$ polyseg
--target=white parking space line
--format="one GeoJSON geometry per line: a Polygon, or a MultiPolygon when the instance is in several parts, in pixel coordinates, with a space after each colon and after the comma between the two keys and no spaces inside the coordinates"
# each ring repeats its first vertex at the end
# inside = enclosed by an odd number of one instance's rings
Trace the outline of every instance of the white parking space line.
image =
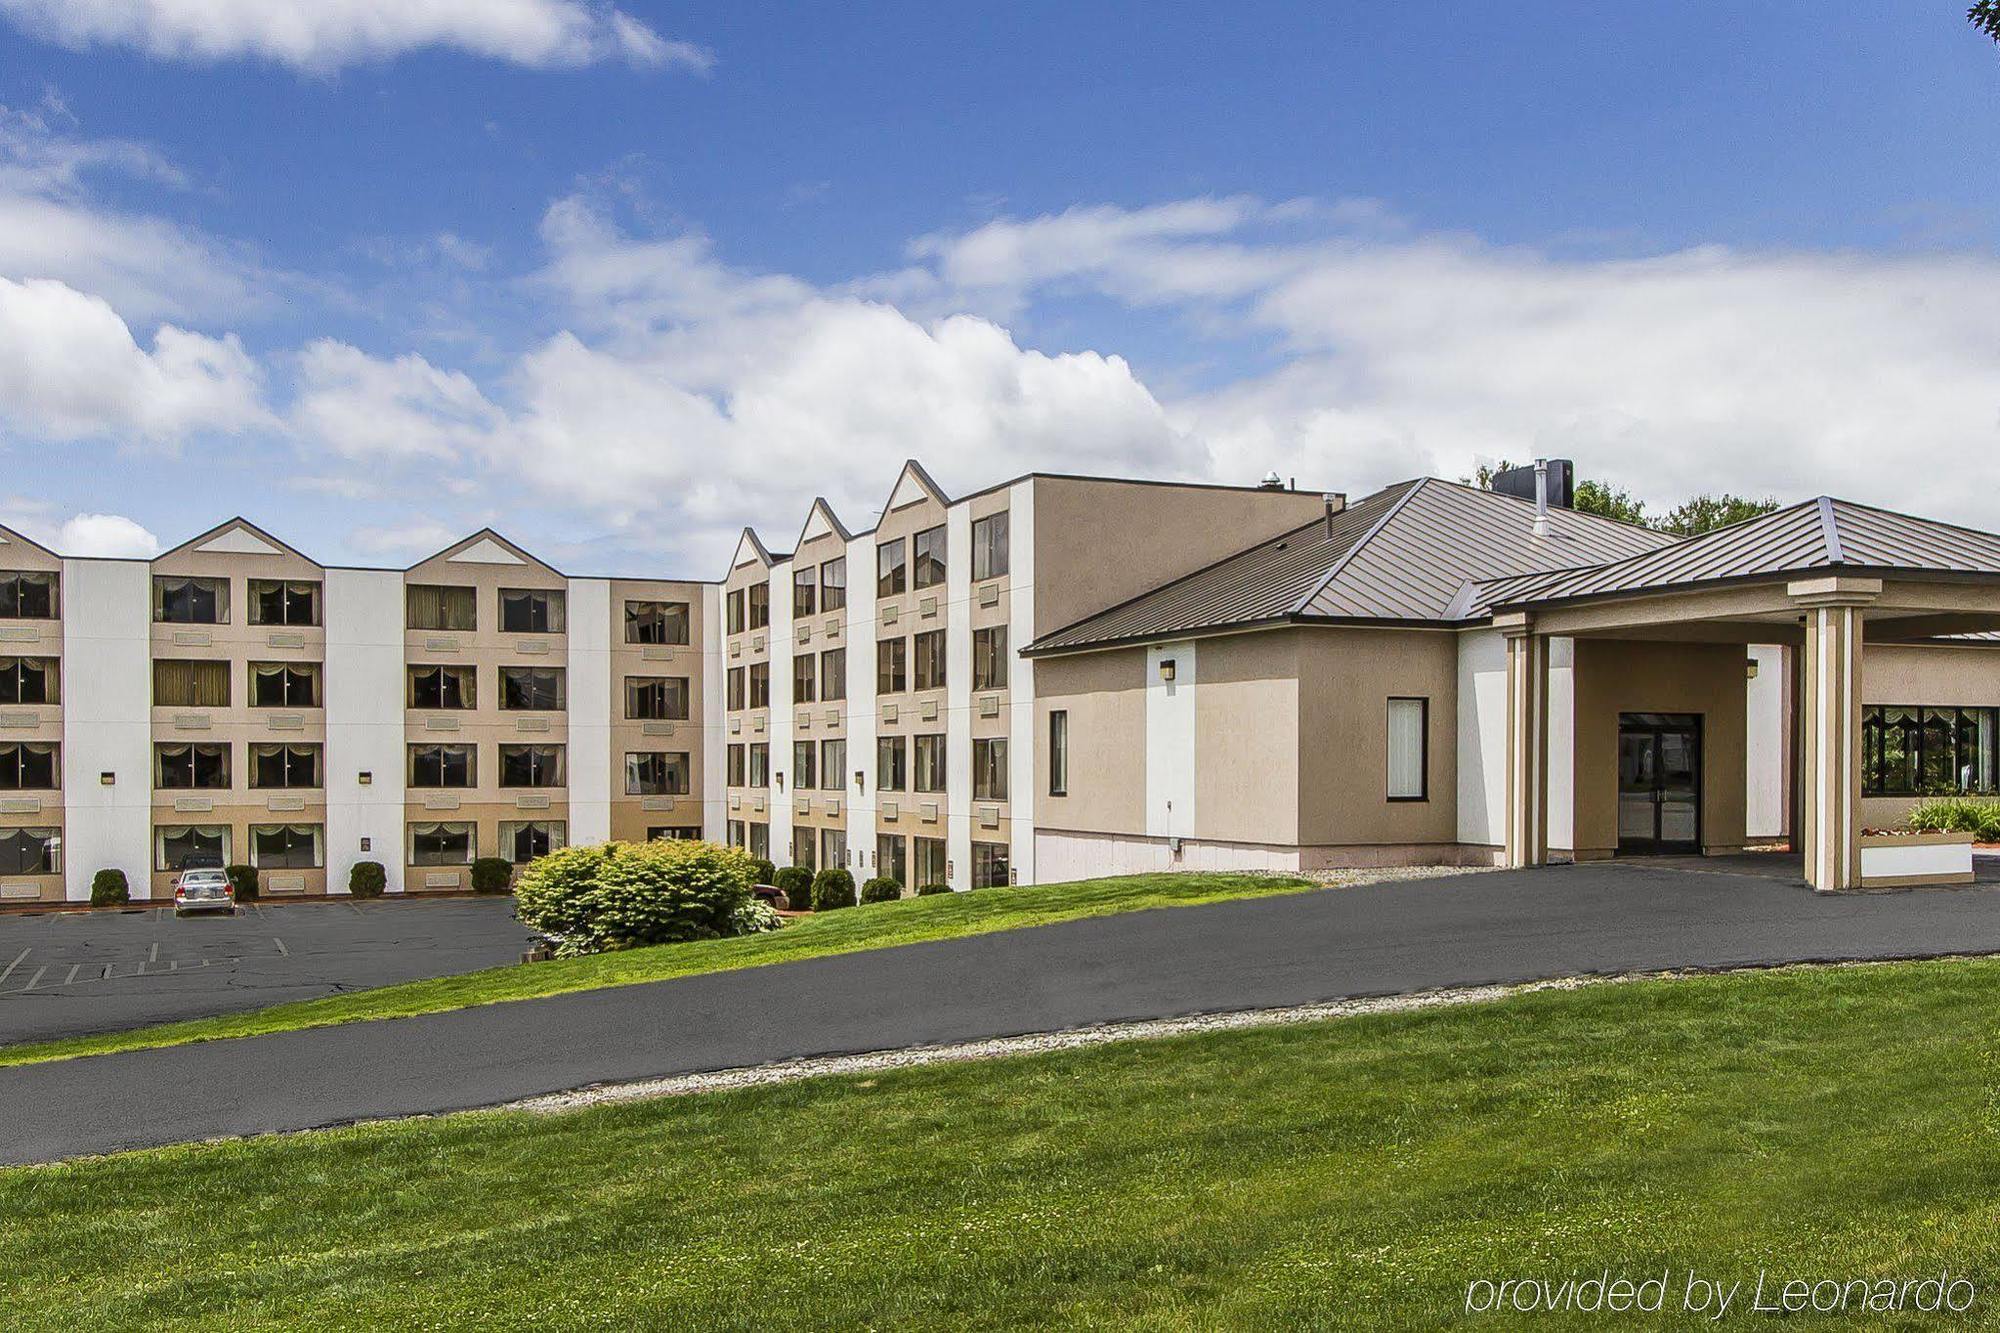
{"type": "Polygon", "coordinates": [[[21,992],[31,991],[38,985],[42,977],[48,971],[47,967],[40,967],[33,975],[27,984],[21,988],[21,992]]]}
{"type": "Polygon", "coordinates": [[[289,951],[282,939],[274,936],[273,941],[280,955],[287,957],[289,956],[289,951]]]}
{"type": "Polygon", "coordinates": [[[6,979],[31,952],[31,947],[22,950],[7,966],[4,971],[0,971],[0,983],[4,983],[6,979]]]}
{"type": "Polygon", "coordinates": [[[75,981],[82,965],[80,963],[72,965],[62,984],[67,985],[75,981]]]}

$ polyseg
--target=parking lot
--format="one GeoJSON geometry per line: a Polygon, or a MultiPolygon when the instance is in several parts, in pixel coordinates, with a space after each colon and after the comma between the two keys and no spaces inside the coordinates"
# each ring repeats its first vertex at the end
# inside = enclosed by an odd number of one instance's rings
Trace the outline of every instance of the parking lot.
{"type": "Polygon", "coordinates": [[[19,1043],[219,1014],[415,979],[459,973],[517,961],[530,935],[512,919],[511,899],[252,904],[234,914],[176,918],[171,907],[136,905],[117,912],[0,914],[0,1044],[19,1043]]]}

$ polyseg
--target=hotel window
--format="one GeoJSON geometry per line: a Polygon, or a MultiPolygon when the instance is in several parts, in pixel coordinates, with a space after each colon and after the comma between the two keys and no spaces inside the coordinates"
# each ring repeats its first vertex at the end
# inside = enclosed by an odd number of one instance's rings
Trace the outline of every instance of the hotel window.
{"type": "Polygon", "coordinates": [[[905,737],[899,736],[878,737],[876,784],[879,792],[902,792],[907,790],[907,742],[905,737]]]}
{"type": "Polygon", "coordinates": [[[250,787],[254,789],[317,789],[323,785],[321,770],[322,748],[315,744],[251,743],[248,748],[251,766],[250,787]]]}
{"type": "Polygon", "coordinates": [[[1010,877],[1008,844],[976,842],[972,844],[973,866],[972,888],[1007,887],[1010,877]]]}
{"type": "Polygon", "coordinates": [[[631,720],[687,720],[689,716],[689,680],[684,677],[627,677],[625,681],[625,717],[631,720]]]}
{"type": "Polygon", "coordinates": [[[793,745],[792,772],[792,783],[794,790],[801,791],[817,788],[815,768],[816,745],[811,741],[795,741],[793,745]]]}
{"type": "Polygon", "coordinates": [[[1388,701],[1387,724],[1387,798],[1392,801],[1422,801],[1427,799],[1428,764],[1427,755],[1428,698],[1392,698],[1388,701]]]}
{"type": "Polygon", "coordinates": [[[728,709],[733,710],[743,710],[746,706],[746,675],[744,667],[729,668],[727,680],[728,709]]]}
{"type": "Polygon", "coordinates": [[[1009,573],[1009,513],[1001,512],[974,521],[971,526],[972,562],[972,580],[977,581],[1002,577],[1009,573]]]}
{"type": "Polygon", "coordinates": [[[665,752],[653,751],[626,754],[626,794],[636,796],[687,795],[689,790],[689,756],[687,752],[665,752]]]}
{"type": "Polygon", "coordinates": [[[749,746],[748,759],[749,778],[748,785],[753,788],[764,789],[770,787],[770,752],[768,743],[753,743],[749,746]]]}
{"type": "Polygon", "coordinates": [[[502,667],[500,671],[501,697],[500,706],[503,710],[520,711],[559,711],[564,709],[565,670],[561,668],[523,667],[502,667]]]}
{"type": "Polygon", "coordinates": [[[1009,681],[1008,628],[1003,625],[974,630],[972,638],[973,660],[973,689],[977,691],[1006,689],[1009,681]]]}
{"type": "Polygon", "coordinates": [[[54,874],[61,872],[60,834],[53,828],[0,828],[0,875],[21,875],[54,874]]]}
{"type": "Polygon", "coordinates": [[[59,748],[55,743],[19,742],[0,746],[0,790],[16,791],[37,790],[54,790],[58,788],[60,771],[59,748]]]}
{"type": "Polygon", "coordinates": [[[943,792],[946,788],[946,737],[940,733],[913,736],[913,786],[915,791],[923,793],[943,792]]]}
{"type": "Polygon", "coordinates": [[[255,707],[318,707],[320,700],[320,667],[314,664],[253,662],[248,664],[248,676],[250,687],[250,706],[255,707]]]}
{"type": "Polygon", "coordinates": [[[943,839],[916,837],[912,839],[915,883],[918,887],[948,883],[949,877],[946,844],[943,839]]]}
{"type": "Polygon", "coordinates": [[[752,709],[768,708],[770,704],[770,666],[768,662],[752,664],[748,669],[748,706],[752,709]]]}
{"type": "Polygon", "coordinates": [[[629,644],[654,645],[687,645],[690,641],[690,623],[689,604],[685,602],[628,600],[625,604],[625,641],[629,644]]]}
{"type": "Polygon", "coordinates": [[[439,822],[409,825],[410,851],[410,864],[417,866],[457,866],[469,864],[474,858],[476,847],[475,826],[468,822],[439,822]]]}
{"type": "Polygon", "coordinates": [[[1985,707],[1940,707],[1900,705],[1868,705],[1863,708],[1861,740],[1864,796],[1958,793],[1992,794],[2000,784],[2000,709],[1985,707]]]}
{"type": "Polygon", "coordinates": [[[741,588],[730,592],[727,598],[727,612],[728,632],[732,634],[743,633],[746,626],[745,603],[745,594],[741,588]]]}
{"type": "MultiPolygon", "coordinates": [[[[702,839],[702,831],[699,827],[687,826],[648,826],[646,833],[647,841],[698,841],[702,839]]],[[[732,821],[730,825],[730,845],[741,845],[738,831],[742,828],[741,823],[732,821]]]]}
{"type": "Polygon", "coordinates": [[[820,856],[822,865],[828,867],[845,867],[848,858],[847,835],[845,829],[834,827],[825,827],[820,830],[820,856]]]}
{"type": "Polygon", "coordinates": [[[727,745],[727,785],[740,787],[747,785],[747,758],[745,746],[739,742],[727,745]]]}
{"type": "Polygon", "coordinates": [[[847,758],[846,741],[842,739],[829,739],[821,742],[820,771],[823,789],[837,792],[845,790],[846,780],[847,758]]]}
{"type": "Polygon", "coordinates": [[[846,648],[824,650],[820,655],[820,697],[823,702],[843,701],[846,697],[846,648]]]}
{"type": "Polygon", "coordinates": [[[982,738],[973,740],[973,779],[975,800],[1007,801],[1009,792],[1008,741],[1002,738],[982,738]]]}
{"type": "Polygon", "coordinates": [[[410,787],[417,788],[470,789],[477,785],[476,746],[469,744],[421,744],[409,746],[410,787]]]}
{"type": "Polygon", "coordinates": [[[900,835],[877,835],[876,872],[879,877],[891,879],[903,887],[909,887],[907,852],[907,840],[900,835]]]}
{"type": "Polygon", "coordinates": [[[525,865],[565,846],[566,826],[563,821],[502,821],[499,826],[499,842],[502,853],[513,865],[525,865]]]}
{"type": "Polygon", "coordinates": [[[748,622],[749,629],[754,630],[767,627],[770,619],[770,585],[768,581],[748,587],[747,592],[748,622]]]}
{"type": "Polygon", "coordinates": [[[501,628],[504,633],[531,634],[560,633],[565,631],[566,598],[564,593],[559,591],[502,588],[499,593],[501,628]]]}
{"type": "Polygon", "coordinates": [[[912,538],[913,556],[913,586],[920,589],[944,584],[946,576],[946,529],[943,524],[917,533],[912,538]]]}
{"type": "Polygon", "coordinates": [[[227,744],[157,743],[155,747],[155,786],[164,790],[226,789],[230,787],[230,748],[227,744]]]}
{"type": "Polygon", "coordinates": [[[812,654],[801,654],[793,659],[794,676],[792,703],[797,704],[807,704],[815,701],[817,678],[817,661],[812,654]]]}
{"type": "Polygon", "coordinates": [[[796,620],[816,613],[817,568],[809,564],[795,570],[792,612],[796,620]]]}
{"type": "Polygon", "coordinates": [[[878,597],[887,597],[901,594],[907,590],[906,550],[904,540],[899,538],[877,546],[878,570],[878,597]]]}
{"type": "Polygon", "coordinates": [[[260,579],[249,579],[247,585],[249,624],[264,626],[316,626],[320,624],[320,584],[316,582],[260,579]]]}
{"type": "Polygon", "coordinates": [[[467,666],[427,665],[408,667],[409,691],[409,707],[413,709],[468,710],[476,707],[476,678],[474,668],[467,666]]]}
{"type": "Polygon", "coordinates": [[[56,619],[59,604],[57,576],[52,573],[0,572],[0,619],[56,619]]]}
{"type": "Polygon", "coordinates": [[[256,869],[318,869],[323,863],[323,825],[254,825],[249,828],[251,864],[256,869]]]}
{"type": "Polygon", "coordinates": [[[191,624],[228,624],[228,583],[227,579],[155,576],[153,580],[153,621],[160,623],[191,624]]]}
{"type": "Polygon", "coordinates": [[[770,860],[770,840],[768,823],[752,822],[747,825],[747,850],[754,859],[770,860]]]}
{"type": "Polygon", "coordinates": [[[901,638],[878,640],[878,694],[900,693],[907,689],[907,641],[901,638]]]}
{"type": "Polygon", "coordinates": [[[920,691],[946,688],[946,635],[944,630],[934,630],[913,635],[914,655],[914,688],[920,691]]]}
{"type": "Polygon", "coordinates": [[[821,563],[820,571],[821,609],[827,612],[843,609],[847,603],[847,562],[844,556],[821,563]]]}
{"type": "Polygon", "coordinates": [[[1049,750],[1050,796],[1066,796],[1068,785],[1068,715],[1066,710],[1053,710],[1049,715],[1049,750]]]}
{"type": "MultiPolygon", "coordinates": [[[[228,707],[230,703],[229,662],[216,660],[160,659],[153,662],[154,705],[166,707],[228,707]]],[[[4,684],[0,684],[0,702],[7,702],[4,697],[4,684]]],[[[0,661],[0,681],[4,681],[4,663],[0,661]]]]}
{"type": "Polygon", "coordinates": [[[229,829],[225,826],[180,826],[164,825],[157,828],[155,838],[155,870],[175,872],[184,869],[190,858],[218,866],[229,864],[229,829]]]}
{"type": "Polygon", "coordinates": [[[731,820],[726,822],[725,833],[727,844],[732,847],[745,847],[747,840],[747,825],[742,821],[731,820]]]}
{"type": "Polygon", "coordinates": [[[798,827],[793,830],[791,845],[791,857],[793,865],[811,871],[817,870],[815,831],[809,827],[798,827]]]}
{"type": "Polygon", "coordinates": [[[564,747],[559,745],[503,744],[499,746],[499,786],[507,788],[558,788],[564,786],[564,747]]]}
{"type": "Polygon", "coordinates": [[[407,626],[411,630],[469,632],[476,630],[475,588],[466,586],[427,585],[413,584],[406,588],[407,626]]]}
{"type": "MultiPolygon", "coordinates": [[[[58,704],[60,700],[58,660],[54,658],[0,656],[0,704],[58,704]]],[[[226,704],[226,668],[224,678],[226,704]]],[[[224,663],[214,663],[219,667],[225,667],[224,663]]]]}

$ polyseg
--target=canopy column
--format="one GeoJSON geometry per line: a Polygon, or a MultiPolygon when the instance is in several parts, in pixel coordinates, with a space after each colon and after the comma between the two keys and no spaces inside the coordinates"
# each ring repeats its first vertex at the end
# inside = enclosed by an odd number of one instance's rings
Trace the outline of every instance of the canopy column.
{"type": "Polygon", "coordinates": [[[1542,865],[1548,862],[1548,751],[1549,639],[1533,630],[1525,615],[1496,617],[1496,625],[1507,638],[1507,735],[1505,865],[1510,868],[1542,865]]]}
{"type": "Polygon", "coordinates": [[[1818,891],[1835,891],[1860,887],[1861,683],[1864,608],[1881,594],[1879,579],[1828,578],[1793,582],[1787,588],[1793,602],[1804,610],[1803,686],[1799,700],[1803,746],[1800,820],[1806,880],[1818,891]]]}

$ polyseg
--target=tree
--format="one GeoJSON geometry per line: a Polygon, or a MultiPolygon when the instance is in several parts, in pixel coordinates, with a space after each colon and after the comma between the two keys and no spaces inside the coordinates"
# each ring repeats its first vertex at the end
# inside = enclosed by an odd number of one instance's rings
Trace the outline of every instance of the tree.
{"type": "Polygon", "coordinates": [[[1648,525],[1644,503],[1633,498],[1628,491],[1594,480],[1584,480],[1574,487],[1574,508],[1579,511],[1638,525],[1648,525]]]}
{"type": "Polygon", "coordinates": [[[1693,536],[1769,513],[1777,508],[1777,500],[1770,498],[1752,500],[1726,493],[1698,495],[1676,507],[1654,525],[1661,530],[1683,536],[1693,536]]]}
{"type": "MultiPolygon", "coordinates": [[[[1749,499],[1726,493],[1696,495],[1657,519],[1647,516],[1644,502],[1632,496],[1629,491],[1595,479],[1578,480],[1573,490],[1575,510],[1682,536],[1692,536],[1768,513],[1778,508],[1775,498],[1749,499]]],[[[1490,489],[1493,476],[1514,466],[1504,459],[1493,466],[1480,465],[1476,470],[1475,482],[1481,489],[1490,489]]],[[[2000,0],[1984,0],[1995,8],[1995,22],[2000,24],[2000,0]]]]}
{"type": "Polygon", "coordinates": [[[2000,0],[1978,0],[1967,10],[1967,19],[1976,29],[1996,42],[2000,42],[2000,0]]]}

